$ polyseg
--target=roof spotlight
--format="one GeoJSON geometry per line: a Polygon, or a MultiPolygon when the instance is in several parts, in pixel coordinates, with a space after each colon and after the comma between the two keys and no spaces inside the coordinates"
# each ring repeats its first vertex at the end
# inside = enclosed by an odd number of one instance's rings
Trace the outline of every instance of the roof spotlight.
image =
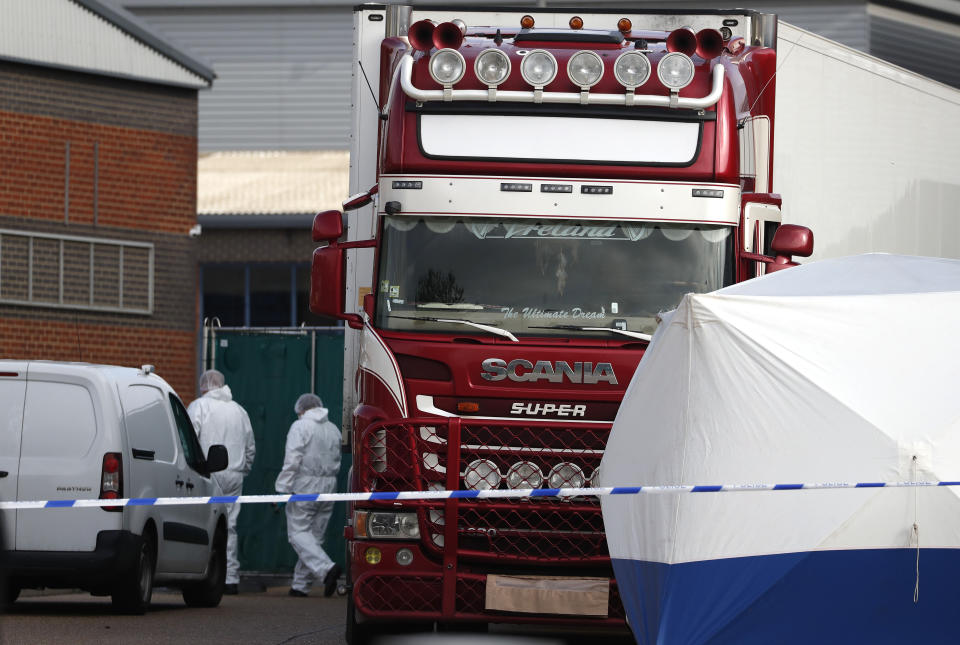
{"type": "Polygon", "coordinates": [[[476,59],[474,67],[475,74],[480,81],[489,87],[495,87],[504,82],[509,76],[511,69],[511,63],[508,56],[502,50],[494,48],[488,48],[479,54],[476,59]]]}
{"type": "Polygon", "coordinates": [[[591,87],[599,82],[603,74],[604,68],[603,61],[599,55],[592,51],[583,50],[576,53],[569,59],[567,67],[567,73],[571,81],[582,89],[586,89],[591,87]]]}
{"type": "Polygon", "coordinates": [[[685,87],[693,80],[694,72],[694,66],[690,57],[680,52],[672,52],[664,56],[658,63],[657,73],[661,83],[672,91],[676,91],[685,87]]]}
{"type": "Polygon", "coordinates": [[[523,58],[521,65],[521,74],[523,78],[527,83],[536,88],[541,88],[552,82],[556,76],[557,72],[557,62],[554,56],[550,52],[540,49],[535,49],[527,53],[523,58]]]}
{"type": "Polygon", "coordinates": [[[620,55],[616,60],[614,66],[614,74],[617,80],[628,90],[632,90],[642,85],[649,79],[651,72],[651,66],[648,58],[642,53],[634,51],[627,51],[620,55]]]}
{"type": "Polygon", "coordinates": [[[460,81],[464,76],[466,65],[463,55],[452,49],[446,48],[436,51],[431,57],[429,63],[429,71],[432,78],[438,83],[445,86],[450,86],[460,81]]]}

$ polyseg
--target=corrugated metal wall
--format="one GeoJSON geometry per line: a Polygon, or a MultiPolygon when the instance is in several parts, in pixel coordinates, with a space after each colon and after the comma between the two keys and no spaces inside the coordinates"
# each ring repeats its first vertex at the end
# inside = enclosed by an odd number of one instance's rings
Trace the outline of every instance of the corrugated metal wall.
{"type": "MultiPolygon", "coordinates": [[[[734,7],[742,7],[766,13],[776,13],[781,20],[862,51],[868,51],[868,25],[865,0],[814,0],[806,1],[727,2],[706,0],[674,0],[667,2],[660,0],[638,0],[622,1],[614,0],[599,2],[547,2],[547,6],[561,8],[565,6],[600,6],[611,9],[619,7],[629,8],[672,9],[726,9],[734,7]]],[[[473,2],[461,0],[462,4],[477,4],[473,2]]]]}
{"type": "Polygon", "coordinates": [[[350,65],[352,34],[352,13],[350,7],[236,7],[215,9],[181,8],[131,9],[152,27],[212,65],[218,76],[211,91],[200,92],[199,146],[201,151],[236,150],[347,149],[350,125],[350,65]]]}
{"type": "Polygon", "coordinates": [[[928,77],[956,87],[960,87],[960,67],[957,63],[957,55],[960,51],[960,37],[939,32],[877,16],[870,16],[869,27],[873,55],[928,77]],[[885,45],[898,42],[896,47],[885,45]]]}

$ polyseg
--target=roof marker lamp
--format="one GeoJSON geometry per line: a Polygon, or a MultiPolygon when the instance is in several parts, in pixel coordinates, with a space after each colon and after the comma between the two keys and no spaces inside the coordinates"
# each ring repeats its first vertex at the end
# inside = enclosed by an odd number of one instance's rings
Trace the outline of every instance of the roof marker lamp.
{"type": "Polygon", "coordinates": [[[628,91],[632,91],[641,86],[649,79],[651,72],[651,66],[649,60],[643,53],[633,51],[629,51],[620,55],[616,60],[614,66],[614,74],[619,83],[628,91]]]}
{"type": "Polygon", "coordinates": [[[474,71],[478,79],[490,88],[495,88],[507,79],[511,70],[511,64],[508,56],[501,50],[494,48],[488,48],[479,54],[476,59],[474,71]]]}
{"type": "Polygon", "coordinates": [[[452,49],[446,48],[436,51],[431,57],[429,63],[429,71],[432,78],[438,83],[448,88],[462,79],[465,73],[466,65],[464,58],[460,53],[452,49]]]}
{"type": "Polygon", "coordinates": [[[693,80],[694,72],[694,66],[690,57],[680,52],[672,52],[664,56],[659,62],[657,70],[658,77],[662,84],[671,90],[671,92],[675,92],[687,86],[693,80]]]}
{"type": "Polygon", "coordinates": [[[600,80],[603,74],[604,68],[603,62],[600,56],[594,52],[584,50],[576,53],[569,59],[567,67],[567,73],[571,81],[578,86],[584,91],[597,84],[600,80]]]}
{"type": "Polygon", "coordinates": [[[540,49],[536,49],[531,51],[524,56],[521,65],[521,75],[525,81],[536,89],[541,89],[553,81],[557,73],[557,62],[554,56],[550,52],[540,49]]]}

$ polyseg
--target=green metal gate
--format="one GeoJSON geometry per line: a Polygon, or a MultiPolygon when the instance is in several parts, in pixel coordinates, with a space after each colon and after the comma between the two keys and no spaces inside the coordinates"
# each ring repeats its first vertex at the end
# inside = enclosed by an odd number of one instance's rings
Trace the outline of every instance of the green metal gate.
{"type": "MultiPolygon", "coordinates": [[[[223,373],[236,401],[248,412],[256,439],[256,456],[253,467],[243,484],[243,494],[275,494],[274,483],[283,463],[287,431],[295,419],[294,404],[301,393],[312,392],[318,394],[329,411],[330,420],[342,428],[342,386],[344,341],[342,328],[249,329],[207,327],[203,332],[203,369],[215,368],[223,373]]],[[[252,504],[242,507],[238,520],[238,546],[241,572],[291,573],[298,558],[287,540],[285,512],[282,505],[252,504]]],[[[345,503],[337,502],[322,546],[333,560],[344,565],[345,503]]],[[[350,451],[342,453],[341,471],[338,480],[338,492],[346,491],[346,477],[351,465],[350,451]]]]}

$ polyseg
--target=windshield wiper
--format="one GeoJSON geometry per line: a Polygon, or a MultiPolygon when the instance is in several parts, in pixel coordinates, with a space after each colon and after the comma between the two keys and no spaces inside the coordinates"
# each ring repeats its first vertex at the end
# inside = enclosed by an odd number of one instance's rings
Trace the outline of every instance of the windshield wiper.
{"type": "Polygon", "coordinates": [[[520,342],[511,332],[493,326],[477,323],[468,320],[458,319],[450,319],[431,317],[391,315],[392,318],[396,318],[413,320],[431,322],[450,323],[467,325],[491,333],[508,338],[514,342],[520,342]]]}
{"type": "Polygon", "coordinates": [[[623,335],[649,342],[652,338],[652,335],[623,329],[606,327],[592,327],[572,325],[564,325],[543,326],[529,326],[530,329],[561,329],[581,331],[605,331],[623,335]]]}

